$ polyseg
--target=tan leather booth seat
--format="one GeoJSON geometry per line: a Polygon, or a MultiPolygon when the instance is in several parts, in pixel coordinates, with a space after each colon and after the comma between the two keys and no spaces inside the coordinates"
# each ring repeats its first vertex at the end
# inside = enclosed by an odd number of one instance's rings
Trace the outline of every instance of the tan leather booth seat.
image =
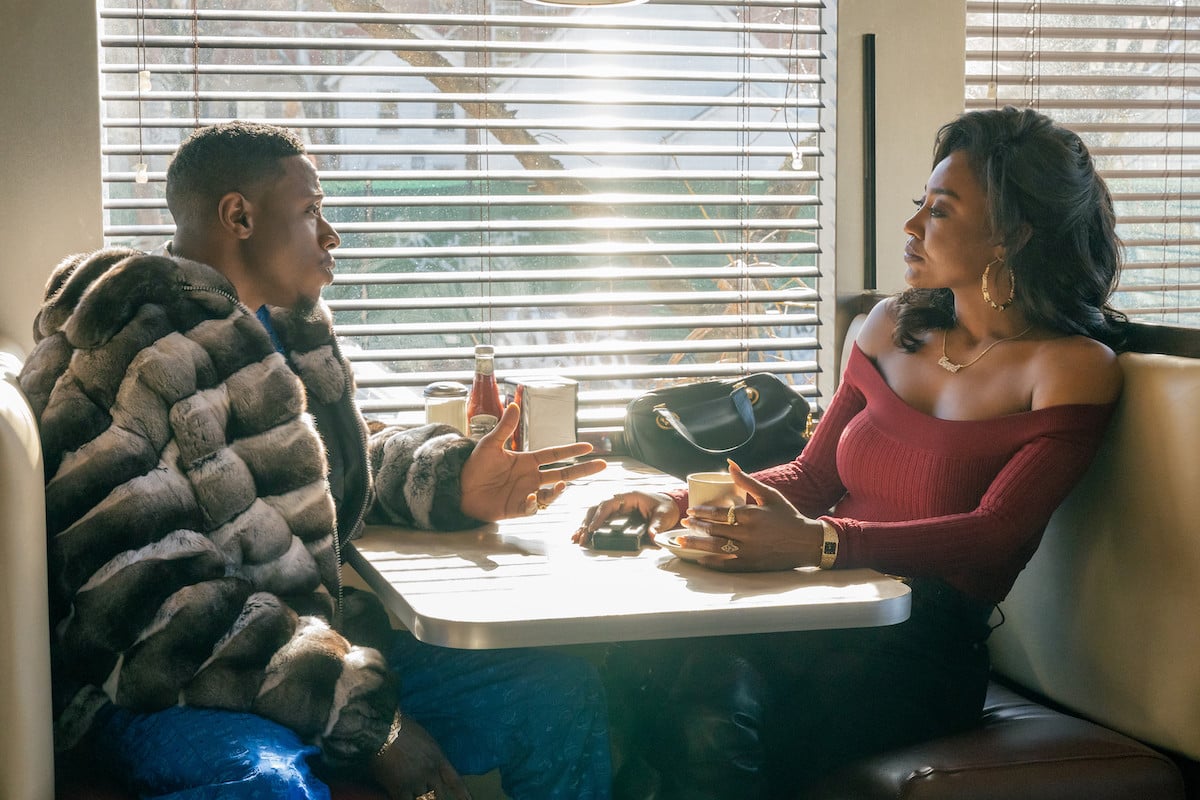
{"type": "Polygon", "coordinates": [[[805,796],[806,800],[1008,800],[1178,800],[1185,796],[1178,769],[1166,756],[1116,731],[1048,707],[998,683],[991,685],[980,726],[975,730],[891,752],[853,765],[805,796]]]}
{"type": "Polygon", "coordinates": [[[989,640],[995,676],[979,728],[860,762],[804,795],[811,800],[864,800],[901,797],[913,800],[1020,798],[1031,800],[1102,800],[1106,798],[1195,799],[1200,743],[1200,331],[1183,331],[1183,348],[1176,347],[1178,329],[1171,329],[1172,348],[1186,356],[1131,352],[1120,355],[1126,383],[1121,402],[1094,464],[1053,517],[1040,547],[1002,606],[1005,619],[989,640]]]}
{"type": "Polygon", "coordinates": [[[45,800],[53,796],[53,756],[50,723],[51,717],[43,469],[35,419],[15,380],[21,365],[20,349],[0,335],[0,798],[7,800],[45,800]]]}

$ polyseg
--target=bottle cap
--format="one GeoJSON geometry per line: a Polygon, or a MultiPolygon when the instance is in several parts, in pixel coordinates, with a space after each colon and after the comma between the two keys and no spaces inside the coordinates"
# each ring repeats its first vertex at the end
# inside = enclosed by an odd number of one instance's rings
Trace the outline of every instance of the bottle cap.
{"type": "Polygon", "coordinates": [[[494,348],[492,345],[482,344],[477,344],[474,351],[476,356],[483,355],[494,355],[494,348]]]}
{"type": "Polygon", "coordinates": [[[437,381],[426,386],[423,393],[425,397],[466,397],[468,393],[468,388],[462,383],[451,381],[437,381]]]}

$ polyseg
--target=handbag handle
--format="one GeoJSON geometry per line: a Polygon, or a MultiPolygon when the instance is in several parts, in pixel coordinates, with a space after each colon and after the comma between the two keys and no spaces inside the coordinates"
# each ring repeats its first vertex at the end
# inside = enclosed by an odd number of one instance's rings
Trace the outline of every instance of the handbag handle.
{"type": "Polygon", "coordinates": [[[733,385],[729,397],[748,432],[746,439],[740,443],[727,448],[717,449],[709,448],[698,443],[679,417],[662,404],[655,406],[653,410],[656,415],[656,422],[661,426],[667,426],[674,430],[688,442],[699,450],[712,455],[719,455],[733,452],[750,442],[756,434],[756,422],[753,411],[753,401],[749,395],[750,390],[743,380],[733,385]]]}

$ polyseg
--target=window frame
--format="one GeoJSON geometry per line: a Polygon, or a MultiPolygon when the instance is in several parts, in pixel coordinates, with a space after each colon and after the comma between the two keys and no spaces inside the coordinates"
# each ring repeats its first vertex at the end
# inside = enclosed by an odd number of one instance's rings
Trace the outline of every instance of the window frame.
{"type": "MultiPolygon", "coordinates": [[[[832,300],[834,293],[832,202],[834,195],[832,175],[826,180],[818,182],[817,200],[811,205],[814,209],[814,222],[818,227],[830,232],[819,246],[825,253],[825,276],[820,279],[826,283],[819,289],[812,292],[813,302],[819,296],[832,300]]],[[[832,322],[834,306],[833,302],[828,302],[823,317],[819,311],[812,316],[816,329],[809,343],[812,354],[811,362],[805,371],[815,376],[814,382],[801,390],[814,401],[822,395],[828,396],[832,389],[827,366],[823,363],[829,359],[821,354],[822,348],[828,348],[828,337],[822,327],[832,322]]],[[[736,362],[699,366],[695,369],[685,369],[667,370],[670,378],[698,379],[756,371],[756,361],[742,360],[736,362]]],[[[415,381],[424,382],[448,378],[464,380],[469,378],[469,361],[470,347],[459,347],[454,356],[461,364],[459,368],[451,372],[427,373],[419,373],[407,380],[410,385],[415,381]]],[[[835,35],[829,34],[828,39],[828,58],[819,62],[820,70],[816,76],[817,80],[829,80],[829,72],[833,67],[836,46],[835,35]]],[[[833,103],[829,103],[828,111],[822,111],[821,136],[832,144],[837,128],[833,122],[833,103]]],[[[622,397],[618,403],[611,404],[610,413],[604,424],[594,426],[603,433],[614,431],[613,423],[624,404],[631,397],[622,397]]],[[[119,241],[121,237],[133,235],[129,229],[120,226],[106,225],[106,235],[110,243],[119,241]]],[[[359,373],[360,384],[369,390],[380,387],[388,382],[369,374],[359,373]]],[[[160,146],[149,158],[161,161],[173,150],[173,146],[160,146]]],[[[754,273],[753,268],[743,269],[737,279],[741,282],[761,276],[766,272],[754,273]]],[[[739,8],[750,3],[729,2],[725,0],[714,0],[715,6],[739,8]]],[[[169,219],[166,224],[159,225],[154,233],[164,238],[170,234],[169,219]]],[[[161,181],[164,169],[158,169],[152,163],[150,171],[152,181],[161,181]]],[[[768,5],[787,6],[786,0],[752,0],[756,3],[764,2],[768,5]]],[[[176,92],[171,99],[175,102],[187,104],[187,99],[184,92],[176,92]]],[[[119,36],[102,32],[101,41],[108,40],[110,44],[119,41],[119,36]]],[[[725,294],[739,295],[739,305],[747,302],[741,298],[748,293],[739,288],[725,294]]],[[[327,202],[327,207],[337,208],[339,196],[332,193],[327,202]]],[[[105,145],[106,160],[118,154],[111,145],[105,145]]],[[[824,12],[828,20],[836,20],[836,9],[829,8],[824,12]]],[[[112,210],[121,207],[121,201],[110,200],[106,205],[112,210]]],[[[379,404],[372,404],[369,399],[365,404],[368,411],[379,411],[379,404]]],[[[340,298],[330,297],[330,305],[337,309],[342,302],[340,298]]],[[[197,112],[195,121],[209,122],[214,120],[197,112]]],[[[322,181],[328,185],[331,177],[327,171],[322,171],[322,181]]],[[[351,354],[352,360],[360,363],[364,360],[359,353],[351,354]]],[[[753,352],[753,347],[762,347],[761,343],[750,342],[749,352],[753,352]]],[[[413,421],[411,413],[417,410],[410,404],[408,421],[413,421]]],[[[320,155],[322,148],[314,145],[310,149],[320,155]]],[[[653,388],[655,382],[648,382],[640,388],[653,388]]],[[[129,175],[121,175],[119,180],[129,181],[129,175]]],[[[346,327],[339,323],[339,334],[346,327]]],[[[106,90],[105,94],[112,98],[112,93],[106,90]]],[[[478,271],[485,274],[488,270],[484,268],[478,271]]],[[[836,24],[831,24],[832,29],[836,29],[836,24]]],[[[702,352],[704,348],[699,348],[696,352],[702,352]]],[[[657,372],[650,369],[647,374],[657,372]]],[[[130,46],[126,39],[125,46],[130,46]]],[[[138,103],[139,111],[142,103],[138,103]]],[[[621,273],[616,276],[621,279],[621,273]]]]}

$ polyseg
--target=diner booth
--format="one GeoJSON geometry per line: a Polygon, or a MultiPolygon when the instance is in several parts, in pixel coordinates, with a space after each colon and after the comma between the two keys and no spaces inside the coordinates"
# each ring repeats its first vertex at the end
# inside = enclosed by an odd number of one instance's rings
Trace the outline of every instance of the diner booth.
{"type": "MultiPolygon", "coordinates": [[[[1055,515],[1039,550],[1002,606],[1003,621],[989,641],[995,672],[985,711],[976,730],[863,760],[813,787],[797,774],[793,800],[1094,799],[1200,800],[1200,402],[1200,329],[1130,322],[1123,398],[1094,465],[1055,515]]],[[[7,107],[0,119],[0,229],[6,234],[0,297],[0,800],[123,799],[101,766],[56,760],[52,745],[43,466],[34,418],[15,378],[32,345],[31,322],[50,269],[65,255],[104,246],[95,0],[0,0],[0,89],[7,107]]],[[[884,293],[901,289],[899,275],[868,275],[862,265],[904,243],[896,224],[928,174],[927,149],[938,124],[963,110],[963,14],[987,4],[963,0],[824,0],[836,10],[837,80],[842,87],[830,153],[837,153],[838,173],[822,203],[836,247],[826,316],[812,335],[829,392],[864,314],[884,293]],[[868,123],[862,89],[868,62],[865,36],[879,35],[875,114],[868,123]],[[874,170],[878,208],[869,205],[863,175],[874,170]],[[875,161],[864,159],[868,127],[875,138],[875,161]]],[[[839,624],[890,624],[907,614],[907,588],[885,575],[809,572],[780,588],[778,577],[743,576],[736,592],[662,550],[608,557],[609,563],[642,581],[668,575],[676,585],[645,610],[613,590],[602,596],[610,608],[643,615],[628,626],[598,620],[599,612],[567,602],[566,586],[597,589],[600,583],[560,583],[561,603],[545,602],[511,624],[495,624],[501,601],[458,620],[452,599],[433,609],[432,583],[406,572],[380,545],[389,533],[371,530],[350,555],[356,578],[378,591],[399,623],[455,647],[525,644],[573,647],[588,655],[609,640],[784,630],[788,613],[811,614],[812,597],[836,597],[847,610],[839,624]]],[[[410,536],[411,557],[434,560],[474,546],[454,567],[472,580],[505,581],[512,574],[558,580],[550,570],[560,557],[582,568],[585,556],[561,546],[561,530],[549,531],[528,520],[438,543],[410,536]]],[[[334,800],[382,800],[382,793],[362,782],[333,785],[334,800]]],[[[469,781],[475,800],[503,800],[495,774],[469,781]]],[[[612,457],[624,472],[651,481],[662,478],[627,460],[616,434],[612,457]]],[[[587,487],[574,487],[562,514],[579,512],[587,487]]]]}
{"type": "MultiPolygon", "coordinates": [[[[1195,412],[1200,392],[1200,331],[1136,325],[1129,350],[1121,356],[1127,384],[1117,415],[1094,466],[1054,517],[1042,545],[1002,608],[1006,619],[990,641],[996,676],[979,729],[869,759],[831,778],[810,795],[797,775],[797,797],[850,800],[891,797],[928,798],[1158,798],[1166,800],[1196,797],[1200,754],[1200,673],[1193,668],[1200,655],[1200,632],[1191,612],[1200,606],[1200,542],[1195,521],[1200,518],[1200,417],[1195,412]]],[[[0,582],[6,600],[0,634],[0,759],[0,798],[51,798],[55,770],[49,730],[49,669],[41,457],[32,414],[14,379],[21,359],[19,348],[7,341],[0,355],[0,582]]],[[[104,776],[72,764],[59,764],[59,797],[119,797],[104,776]]],[[[371,789],[351,784],[335,787],[336,798],[374,797],[371,789]]],[[[380,570],[373,580],[391,579],[380,570]]],[[[370,560],[357,559],[370,572],[370,560]]]]}

